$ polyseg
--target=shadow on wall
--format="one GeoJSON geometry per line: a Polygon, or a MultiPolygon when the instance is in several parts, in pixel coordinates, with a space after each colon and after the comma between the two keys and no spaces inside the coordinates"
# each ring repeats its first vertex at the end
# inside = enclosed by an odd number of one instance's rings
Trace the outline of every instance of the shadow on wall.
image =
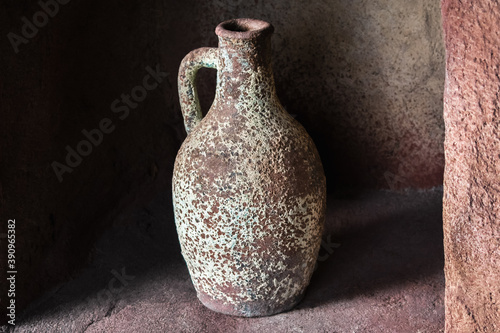
{"type": "MultiPolygon", "coordinates": [[[[174,15],[158,1],[154,4],[84,1],[74,0],[58,8],[58,12],[25,43],[18,44],[18,53],[6,37],[0,45],[5,81],[0,86],[2,113],[0,150],[8,163],[1,163],[0,205],[6,217],[17,221],[16,264],[18,269],[16,303],[18,313],[30,301],[51,285],[68,278],[89,259],[89,252],[95,238],[107,228],[119,213],[147,201],[159,191],[169,188],[174,157],[181,141],[177,128],[181,125],[175,79],[180,58],[171,53],[170,62],[161,62],[160,27],[174,15]],[[150,87],[145,91],[144,82],[150,87]]],[[[0,5],[0,25],[4,31],[23,36],[25,22],[43,11],[39,4],[6,4],[0,5]]],[[[0,273],[2,294],[6,296],[5,270],[0,273]]],[[[0,255],[0,267],[5,267],[6,256],[0,255]]]]}

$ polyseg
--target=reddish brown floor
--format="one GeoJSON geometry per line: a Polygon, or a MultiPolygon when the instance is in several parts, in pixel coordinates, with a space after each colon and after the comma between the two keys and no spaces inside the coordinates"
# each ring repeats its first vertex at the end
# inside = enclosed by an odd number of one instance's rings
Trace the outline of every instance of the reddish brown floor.
{"type": "Polygon", "coordinates": [[[318,265],[304,300],[293,311],[269,317],[257,318],[236,318],[215,313],[203,307],[197,299],[178,246],[168,194],[158,198],[148,206],[122,219],[127,220],[107,232],[97,244],[90,265],[72,280],[49,292],[28,309],[18,323],[14,332],[385,332],[442,332],[444,327],[444,286],[441,208],[442,189],[424,191],[411,191],[399,193],[384,191],[351,194],[348,199],[329,198],[328,213],[323,244],[318,265]],[[123,271],[129,277],[124,280],[113,279],[123,271]]]}

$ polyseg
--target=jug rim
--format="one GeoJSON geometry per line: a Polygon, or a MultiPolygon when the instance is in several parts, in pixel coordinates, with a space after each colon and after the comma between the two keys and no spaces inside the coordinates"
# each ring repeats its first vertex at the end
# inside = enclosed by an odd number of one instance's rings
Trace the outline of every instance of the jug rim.
{"type": "Polygon", "coordinates": [[[216,27],[215,32],[218,36],[223,38],[240,39],[253,39],[266,34],[270,34],[274,31],[274,27],[268,22],[256,19],[248,18],[240,18],[236,19],[233,19],[222,22],[216,27]]]}

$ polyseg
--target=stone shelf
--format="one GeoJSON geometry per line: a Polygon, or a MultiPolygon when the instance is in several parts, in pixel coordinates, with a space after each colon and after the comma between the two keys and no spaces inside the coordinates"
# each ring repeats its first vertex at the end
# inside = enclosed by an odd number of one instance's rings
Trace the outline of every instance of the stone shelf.
{"type": "Polygon", "coordinates": [[[87,266],[70,281],[56,287],[32,304],[19,319],[14,332],[272,332],[444,332],[444,289],[442,227],[442,188],[423,191],[414,190],[403,192],[377,191],[350,194],[347,198],[329,197],[327,219],[319,261],[306,296],[296,308],[288,312],[269,317],[253,318],[241,318],[222,315],[208,310],[198,301],[186,267],[181,256],[171,210],[171,200],[168,193],[158,197],[146,207],[121,218],[97,243],[87,266]]]}

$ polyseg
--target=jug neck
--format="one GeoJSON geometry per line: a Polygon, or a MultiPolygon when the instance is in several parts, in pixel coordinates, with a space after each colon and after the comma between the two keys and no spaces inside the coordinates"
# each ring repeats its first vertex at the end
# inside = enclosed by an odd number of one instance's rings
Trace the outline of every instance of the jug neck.
{"type": "Polygon", "coordinates": [[[217,26],[216,33],[219,37],[219,55],[217,81],[217,98],[222,99],[226,102],[241,102],[247,98],[259,98],[264,101],[275,97],[275,90],[271,62],[271,35],[274,29],[269,23],[263,21],[248,19],[238,19],[224,22],[217,26]]]}

